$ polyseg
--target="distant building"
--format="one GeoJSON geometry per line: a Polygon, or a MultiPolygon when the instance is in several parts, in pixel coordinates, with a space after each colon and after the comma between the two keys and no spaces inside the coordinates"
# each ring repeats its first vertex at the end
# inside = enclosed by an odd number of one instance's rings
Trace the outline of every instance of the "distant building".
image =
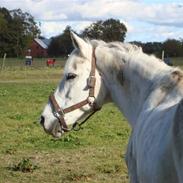
{"type": "Polygon", "coordinates": [[[48,51],[48,47],[51,41],[51,39],[41,39],[35,38],[32,43],[30,47],[30,55],[33,57],[46,57],[48,56],[48,52],[46,51],[48,51]]]}

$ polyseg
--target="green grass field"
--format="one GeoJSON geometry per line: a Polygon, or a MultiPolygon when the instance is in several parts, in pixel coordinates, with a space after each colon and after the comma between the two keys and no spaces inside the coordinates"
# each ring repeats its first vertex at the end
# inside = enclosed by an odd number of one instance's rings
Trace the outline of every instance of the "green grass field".
{"type": "Polygon", "coordinates": [[[124,159],[126,146],[130,132],[129,126],[124,118],[118,110],[111,104],[107,105],[90,120],[84,125],[82,130],[66,134],[62,139],[56,140],[46,134],[38,123],[41,111],[46,103],[49,94],[56,86],[62,75],[62,70],[60,67],[52,68],[46,68],[18,67],[16,68],[6,68],[0,71],[0,148],[0,183],[68,183],[72,182],[89,183],[115,183],[122,182],[127,183],[127,171],[124,159]]]}
{"type": "Polygon", "coordinates": [[[181,57],[178,57],[170,59],[173,61],[173,65],[176,66],[183,67],[183,58],[181,57]]]}
{"type": "MultiPolygon", "coordinates": [[[[105,105],[101,111],[94,116],[84,125],[82,130],[66,134],[62,139],[58,140],[54,139],[46,134],[38,123],[41,112],[48,99],[49,94],[56,86],[62,75],[62,65],[64,65],[64,60],[60,61],[58,65],[54,68],[49,68],[45,67],[45,60],[38,59],[39,64],[29,67],[19,64],[17,66],[11,65],[12,61],[23,63],[19,60],[9,59],[4,67],[0,70],[0,183],[68,183],[72,182],[81,183],[128,183],[127,170],[124,159],[126,148],[130,131],[130,129],[127,122],[117,108],[112,104],[105,105]]],[[[174,65],[182,65],[183,59],[174,59],[174,65]]]]}

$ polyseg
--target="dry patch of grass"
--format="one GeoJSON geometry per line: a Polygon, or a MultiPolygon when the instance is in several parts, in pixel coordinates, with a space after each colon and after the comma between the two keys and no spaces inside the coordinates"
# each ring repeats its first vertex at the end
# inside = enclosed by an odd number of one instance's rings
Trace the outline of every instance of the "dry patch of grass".
{"type": "MultiPolygon", "coordinates": [[[[0,168],[2,174],[6,174],[6,179],[0,179],[2,180],[12,182],[21,182],[23,178],[24,182],[61,182],[65,183],[74,182],[100,183],[113,182],[120,182],[127,183],[128,181],[126,166],[124,164],[124,159],[121,158],[121,149],[114,146],[108,147],[102,146],[104,147],[89,147],[78,149],[77,151],[73,149],[67,150],[60,150],[55,152],[51,151],[33,152],[17,152],[13,155],[6,155],[3,157],[7,160],[3,167],[0,168]],[[12,162],[17,171],[11,168],[7,169],[6,167],[12,167],[12,162]],[[29,158],[21,158],[25,156],[29,158]]],[[[2,163],[2,159],[0,159],[1,164],[2,163]]]]}

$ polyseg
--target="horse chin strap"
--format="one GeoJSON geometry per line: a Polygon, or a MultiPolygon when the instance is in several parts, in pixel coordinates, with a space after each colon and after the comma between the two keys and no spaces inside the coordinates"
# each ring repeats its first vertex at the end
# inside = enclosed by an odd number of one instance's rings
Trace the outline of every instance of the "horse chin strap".
{"type": "Polygon", "coordinates": [[[51,102],[53,109],[54,112],[53,113],[54,115],[58,120],[60,124],[61,128],[62,131],[67,132],[73,130],[77,130],[81,129],[81,125],[85,123],[94,113],[101,109],[102,108],[98,106],[96,102],[96,99],[94,95],[95,90],[96,78],[95,76],[96,64],[95,50],[94,48],[92,54],[91,71],[88,80],[89,94],[88,98],[82,101],[67,108],[63,109],[60,107],[55,98],[54,94],[51,94],[49,97],[49,101],[51,102]],[[88,116],[80,123],[79,123],[76,121],[71,128],[68,128],[67,124],[66,124],[64,116],[65,114],[80,108],[88,104],[90,107],[91,105],[92,113],[88,116]]]}

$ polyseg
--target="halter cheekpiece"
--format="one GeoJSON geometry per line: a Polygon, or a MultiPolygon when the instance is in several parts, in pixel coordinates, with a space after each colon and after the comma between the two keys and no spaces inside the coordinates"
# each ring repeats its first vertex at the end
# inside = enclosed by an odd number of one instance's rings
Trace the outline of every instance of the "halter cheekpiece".
{"type": "Polygon", "coordinates": [[[91,71],[88,80],[87,84],[89,88],[89,96],[84,100],[67,108],[63,109],[61,108],[57,102],[53,93],[49,96],[49,101],[51,102],[53,109],[54,112],[53,113],[54,115],[58,120],[60,124],[61,128],[64,132],[67,132],[73,130],[78,130],[80,129],[82,124],[83,124],[97,111],[101,109],[98,105],[97,105],[95,96],[94,94],[95,90],[96,78],[95,76],[96,64],[95,50],[94,48],[92,54],[91,71]],[[79,123],[76,121],[71,128],[68,128],[68,127],[65,121],[64,116],[65,114],[80,108],[86,105],[89,104],[92,108],[93,112],[83,121],[80,123],[79,123]],[[92,102],[91,98],[95,99],[92,102]]]}

